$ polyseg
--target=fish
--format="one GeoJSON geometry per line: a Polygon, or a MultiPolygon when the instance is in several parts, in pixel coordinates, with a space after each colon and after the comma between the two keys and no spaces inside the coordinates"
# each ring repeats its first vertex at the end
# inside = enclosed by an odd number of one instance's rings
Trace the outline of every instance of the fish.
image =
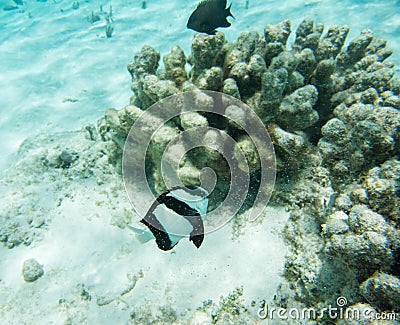
{"type": "Polygon", "coordinates": [[[149,229],[143,229],[129,225],[126,226],[136,233],[139,240],[142,243],[155,239],[158,248],[164,251],[170,251],[183,238],[189,236],[189,241],[199,248],[203,242],[204,238],[204,225],[203,221],[207,213],[208,205],[208,192],[200,186],[179,186],[166,191],[157,197],[144,217],[139,221],[149,229]]]}
{"type": "Polygon", "coordinates": [[[199,3],[197,7],[190,16],[187,23],[187,28],[194,30],[201,33],[206,33],[213,36],[216,32],[216,28],[226,28],[232,25],[227,19],[228,16],[235,18],[230,11],[232,3],[226,9],[227,1],[225,0],[204,0],[199,3]]]}

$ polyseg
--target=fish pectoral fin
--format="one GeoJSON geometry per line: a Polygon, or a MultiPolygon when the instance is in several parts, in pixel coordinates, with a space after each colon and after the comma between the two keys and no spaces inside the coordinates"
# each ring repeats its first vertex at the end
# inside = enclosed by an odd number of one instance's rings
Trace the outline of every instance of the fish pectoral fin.
{"type": "Polygon", "coordinates": [[[146,230],[134,227],[127,224],[126,223],[127,228],[134,232],[136,234],[136,238],[143,244],[155,238],[151,232],[146,230]]]}
{"type": "Polygon", "coordinates": [[[154,237],[150,232],[144,232],[141,234],[137,234],[136,238],[140,241],[139,242],[143,244],[155,238],[154,237]]]}

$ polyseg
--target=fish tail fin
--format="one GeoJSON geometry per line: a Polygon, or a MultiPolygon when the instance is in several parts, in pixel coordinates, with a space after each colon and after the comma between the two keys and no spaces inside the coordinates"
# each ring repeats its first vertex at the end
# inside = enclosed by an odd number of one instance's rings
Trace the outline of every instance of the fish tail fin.
{"type": "Polygon", "coordinates": [[[229,16],[235,19],[236,19],[231,12],[231,10],[232,2],[227,9],[226,7],[227,16],[229,16]]]}
{"type": "Polygon", "coordinates": [[[152,233],[148,231],[138,228],[126,224],[127,228],[131,230],[136,234],[136,238],[143,244],[153,239],[154,239],[154,237],[152,233]]]}

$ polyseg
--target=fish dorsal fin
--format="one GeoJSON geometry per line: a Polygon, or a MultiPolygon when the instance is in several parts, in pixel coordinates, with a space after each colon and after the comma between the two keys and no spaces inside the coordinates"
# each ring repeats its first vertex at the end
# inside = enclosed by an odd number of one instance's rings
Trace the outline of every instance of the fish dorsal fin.
{"type": "Polygon", "coordinates": [[[236,19],[231,12],[231,10],[232,2],[227,9],[226,7],[227,18],[229,16],[235,19],[236,19]]]}
{"type": "Polygon", "coordinates": [[[226,8],[227,0],[203,0],[198,4],[197,8],[199,8],[208,5],[215,5],[224,9],[226,8]]]}

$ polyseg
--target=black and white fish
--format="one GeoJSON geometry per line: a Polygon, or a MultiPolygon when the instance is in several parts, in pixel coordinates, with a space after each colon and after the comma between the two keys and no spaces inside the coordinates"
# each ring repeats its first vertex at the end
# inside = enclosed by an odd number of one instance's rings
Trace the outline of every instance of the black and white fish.
{"type": "Polygon", "coordinates": [[[159,248],[165,251],[171,250],[182,238],[189,236],[189,239],[198,249],[204,240],[204,227],[203,220],[207,214],[208,202],[208,193],[205,189],[195,186],[189,186],[187,187],[176,187],[169,190],[160,195],[152,205],[149,210],[140,222],[144,224],[149,230],[144,230],[128,225],[127,227],[137,233],[138,239],[142,242],[146,242],[154,238],[159,248]]]}
{"type": "Polygon", "coordinates": [[[226,0],[202,0],[194,11],[189,18],[187,25],[187,28],[197,31],[197,32],[206,33],[213,36],[216,32],[216,28],[221,27],[226,28],[232,25],[227,19],[228,16],[234,18],[230,10],[232,4],[230,4],[228,8],[226,8],[227,2],[226,0]]]}

